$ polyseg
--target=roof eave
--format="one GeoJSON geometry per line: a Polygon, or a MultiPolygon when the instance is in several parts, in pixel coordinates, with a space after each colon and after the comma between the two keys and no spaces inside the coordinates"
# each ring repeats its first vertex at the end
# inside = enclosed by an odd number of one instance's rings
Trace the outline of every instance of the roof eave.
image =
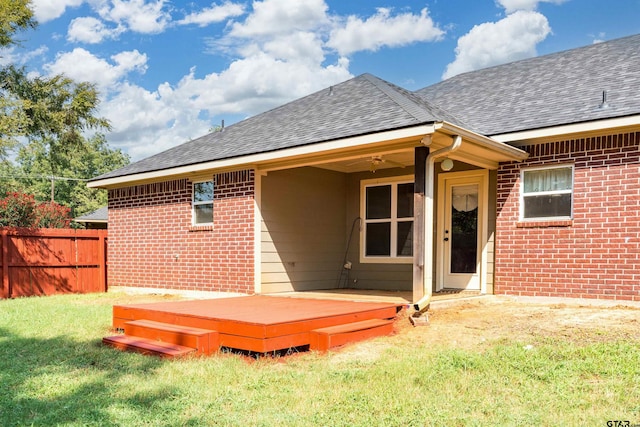
{"type": "Polygon", "coordinates": [[[508,133],[493,135],[492,138],[497,141],[508,143],[513,146],[522,146],[556,140],[560,137],[566,137],[570,138],[590,136],[607,132],[617,132],[640,129],[640,115],[631,115],[627,116],[596,120],[592,121],[568,124],[543,128],[526,130],[508,133]]]}
{"type": "Polygon", "coordinates": [[[115,188],[143,183],[182,177],[198,176],[213,170],[219,171],[234,170],[244,167],[256,168],[262,164],[272,164],[276,162],[294,161],[316,155],[368,147],[391,141],[405,141],[420,138],[435,131],[435,123],[424,123],[418,125],[369,134],[349,137],[266,152],[188,165],[165,169],[94,180],[87,183],[90,188],[115,188]]]}
{"type": "Polygon", "coordinates": [[[437,127],[438,131],[451,135],[459,135],[465,140],[470,142],[482,149],[495,153],[496,157],[499,161],[522,161],[528,159],[528,153],[518,148],[498,140],[494,138],[485,136],[448,122],[440,122],[437,127]]]}

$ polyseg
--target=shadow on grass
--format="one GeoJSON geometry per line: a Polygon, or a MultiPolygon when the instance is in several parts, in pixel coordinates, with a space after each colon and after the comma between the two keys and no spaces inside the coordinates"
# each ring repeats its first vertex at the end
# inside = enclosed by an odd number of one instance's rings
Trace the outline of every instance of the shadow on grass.
{"type": "Polygon", "coordinates": [[[0,426],[29,425],[116,425],[154,422],[150,411],[169,400],[174,400],[179,390],[175,387],[167,387],[140,383],[139,378],[152,379],[166,361],[156,358],[118,352],[110,349],[95,341],[78,341],[62,336],[51,338],[32,338],[19,336],[6,329],[0,328],[0,399],[2,405],[0,412],[0,426]]]}

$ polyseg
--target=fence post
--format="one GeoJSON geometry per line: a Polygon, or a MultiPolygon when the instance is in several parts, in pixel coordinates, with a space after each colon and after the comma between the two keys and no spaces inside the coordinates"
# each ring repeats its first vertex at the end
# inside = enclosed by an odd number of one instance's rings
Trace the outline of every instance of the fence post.
{"type": "Polygon", "coordinates": [[[2,288],[0,296],[2,298],[10,298],[9,279],[9,263],[8,234],[6,230],[1,230],[2,250],[2,288]]]}

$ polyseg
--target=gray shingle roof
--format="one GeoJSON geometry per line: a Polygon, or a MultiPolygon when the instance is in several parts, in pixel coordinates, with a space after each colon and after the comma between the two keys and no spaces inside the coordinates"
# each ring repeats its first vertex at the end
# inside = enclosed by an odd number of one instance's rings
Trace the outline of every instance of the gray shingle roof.
{"type": "Polygon", "coordinates": [[[255,154],[440,121],[445,121],[488,136],[512,132],[594,120],[640,114],[640,34],[629,37],[462,74],[412,93],[367,73],[229,126],[222,131],[209,134],[98,177],[94,181],[255,154]],[[600,108],[603,91],[608,93],[608,108],[600,108]]]}
{"type": "Polygon", "coordinates": [[[77,222],[103,222],[108,221],[108,208],[109,207],[105,206],[81,216],[74,219],[77,222]]]}
{"type": "Polygon", "coordinates": [[[611,41],[462,74],[420,90],[415,93],[426,100],[454,113],[468,124],[472,130],[485,135],[492,135],[636,114],[640,113],[640,34],[611,41]],[[602,101],[603,91],[607,91],[608,108],[598,108],[602,101]]]}
{"type": "Polygon", "coordinates": [[[326,141],[446,120],[456,123],[455,118],[416,96],[412,93],[369,74],[364,74],[347,81],[317,92],[227,127],[221,132],[214,132],[96,178],[96,180],[147,172],[271,151],[326,141]]]}

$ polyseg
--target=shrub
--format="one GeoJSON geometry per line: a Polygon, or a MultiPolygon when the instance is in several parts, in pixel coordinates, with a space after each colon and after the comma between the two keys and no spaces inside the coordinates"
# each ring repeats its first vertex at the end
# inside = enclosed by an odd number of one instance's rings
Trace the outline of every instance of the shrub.
{"type": "Polygon", "coordinates": [[[7,194],[5,198],[0,199],[0,226],[7,227],[48,228],[68,228],[70,224],[70,208],[51,202],[38,203],[33,195],[29,195],[21,193],[13,192],[7,194]]]}

